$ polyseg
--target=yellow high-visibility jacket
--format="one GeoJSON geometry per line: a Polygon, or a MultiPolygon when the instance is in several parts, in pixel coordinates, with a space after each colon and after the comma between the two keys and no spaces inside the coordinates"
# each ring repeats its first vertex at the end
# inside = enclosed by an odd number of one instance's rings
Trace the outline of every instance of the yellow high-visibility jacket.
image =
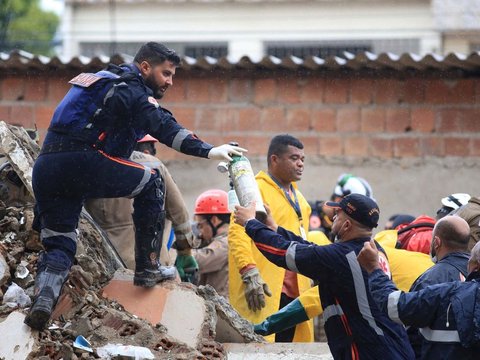
{"type": "MultiPolygon", "coordinates": [[[[274,313],[279,309],[280,297],[285,273],[285,269],[279,267],[270,262],[260,253],[251,239],[245,232],[244,228],[234,223],[232,218],[228,233],[229,253],[229,285],[230,303],[243,317],[255,324],[261,322],[268,316],[274,313]],[[249,309],[244,294],[244,286],[239,271],[249,264],[255,264],[259,271],[262,278],[268,285],[272,293],[271,297],[266,296],[266,306],[261,310],[254,312],[249,309]]],[[[270,177],[267,173],[261,171],[255,176],[263,200],[270,208],[273,217],[277,224],[295,233],[300,235],[300,221],[294,209],[286,197],[284,192],[270,177]]],[[[293,342],[313,342],[313,322],[309,321],[299,324],[296,328],[293,342]]],[[[311,209],[307,201],[298,190],[297,185],[293,182],[302,215],[302,223],[306,233],[308,232],[309,220],[311,209]]],[[[311,280],[301,275],[297,275],[299,294],[311,288],[311,280]]],[[[273,336],[266,339],[274,342],[273,336]]]]}

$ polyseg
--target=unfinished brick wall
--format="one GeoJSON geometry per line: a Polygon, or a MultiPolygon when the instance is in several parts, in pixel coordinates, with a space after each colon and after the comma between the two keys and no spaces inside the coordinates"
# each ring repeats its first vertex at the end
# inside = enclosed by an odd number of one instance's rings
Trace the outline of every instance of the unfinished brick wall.
{"type": "MultiPolygon", "coordinates": [[[[438,76],[398,74],[386,76],[376,75],[315,74],[274,71],[251,71],[237,75],[233,73],[200,73],[179,70],[173,86],[162,101],[163,105],[172,111],[181,124],[197,133],[203,139],[216,145],[233,139],[248,148],[250,156],[265,155],[269,141],[274,134],[287,132],[300,138],[305,143],[307,155],[389,159],[409,157],[480,157],[480,103],[480,77],[455,77],[450,74],[445,80],[438,76]]],[[[78,73],[62,71],[20,75],[0,75],[0,119],[32,128],[37,124],[42,140],[54,109],[69,87],[67,81],[78,73]]],[[[188,159],[184,155],[162,147],[160,157],[164,159],[188,159]]]]}

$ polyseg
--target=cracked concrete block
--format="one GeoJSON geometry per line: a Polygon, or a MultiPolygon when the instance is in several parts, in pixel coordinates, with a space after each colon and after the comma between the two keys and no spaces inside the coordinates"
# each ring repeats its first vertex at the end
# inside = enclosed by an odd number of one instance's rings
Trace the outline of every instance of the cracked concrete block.
{"type": "Polygon", "coordinates": [[[33,349],[35,343],[35,339],[30,328],[23,323],[25,316],[22,312],[14,311],[2,322],[0,324],[0,349],[0,358],[7,360],[22,360],[26,359],[33,349]]]}
{"type": "Polygon", "coordinates": [[[208,285],[204,286],[199,286],[197,290],[198,294],[203,297],[206,301],[214,307],[215,315],[216,319],[214,340],[222,343],[236,343],[265,342],[265,339],[261,336],[254,333],[252,324],[240,315],[238,313],[227,301],[224,297],[219,295],[212,286],[208,285]]]}
{"type": "Polygon", "coordinates": [[[6,284],[9,280],[11,276],[9,267],[3,255],[1,253],[0,256],[0,286],[2,286],[6,284]]]}
{"type": "Polygon", "coordinates": [[[332,356],[327,343],[266,343],[260,344],[256,343],[244,344],[236,344],[230,343],[224,345],[229,360],[333,360],[332,356]]]}
{"type": "Polygon", "coordinates": [[[190,287],[170,281],[159,284],[149,289],[133,286],[133,272],[128,270],[118,270],[113,278],[103,290],[103,296],[119,303],[129,312],[148,321],[153,325],[160,324],[166,328],[169,335],[193,348],[199,348],[205,333],[208,334],[213,332],[210,328],[210,324],[206,316],[206,309],[205,300],[201,297],[190,287]]]}

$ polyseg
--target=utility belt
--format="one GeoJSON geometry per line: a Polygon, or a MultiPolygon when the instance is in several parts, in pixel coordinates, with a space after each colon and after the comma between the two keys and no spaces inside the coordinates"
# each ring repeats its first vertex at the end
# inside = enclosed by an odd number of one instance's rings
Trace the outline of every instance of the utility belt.
{"type": "Polygon", "coordinates": [[[77,141],[69,140],[65,140],[67,141],[55,142],[47,144],[44,144],[41,150],[40,154],[45,154],[61,152],[89,151],[96,151],[93,145],[77,141]]]}

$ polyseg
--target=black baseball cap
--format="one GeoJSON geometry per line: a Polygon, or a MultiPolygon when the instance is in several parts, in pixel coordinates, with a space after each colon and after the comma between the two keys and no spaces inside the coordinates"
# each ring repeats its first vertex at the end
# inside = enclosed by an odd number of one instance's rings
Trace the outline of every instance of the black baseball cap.
{"type": "Polygon", "coordinates": [[[334,208],[339,208],[345,212],[348,216],[360,223],[368,227],[373,228],[377,227],[380,213],[377,203],[373,199],[363,195],[359,194],[349,194],[343,198],[340,202],[326,202],[326,206],[334,208]]]}

